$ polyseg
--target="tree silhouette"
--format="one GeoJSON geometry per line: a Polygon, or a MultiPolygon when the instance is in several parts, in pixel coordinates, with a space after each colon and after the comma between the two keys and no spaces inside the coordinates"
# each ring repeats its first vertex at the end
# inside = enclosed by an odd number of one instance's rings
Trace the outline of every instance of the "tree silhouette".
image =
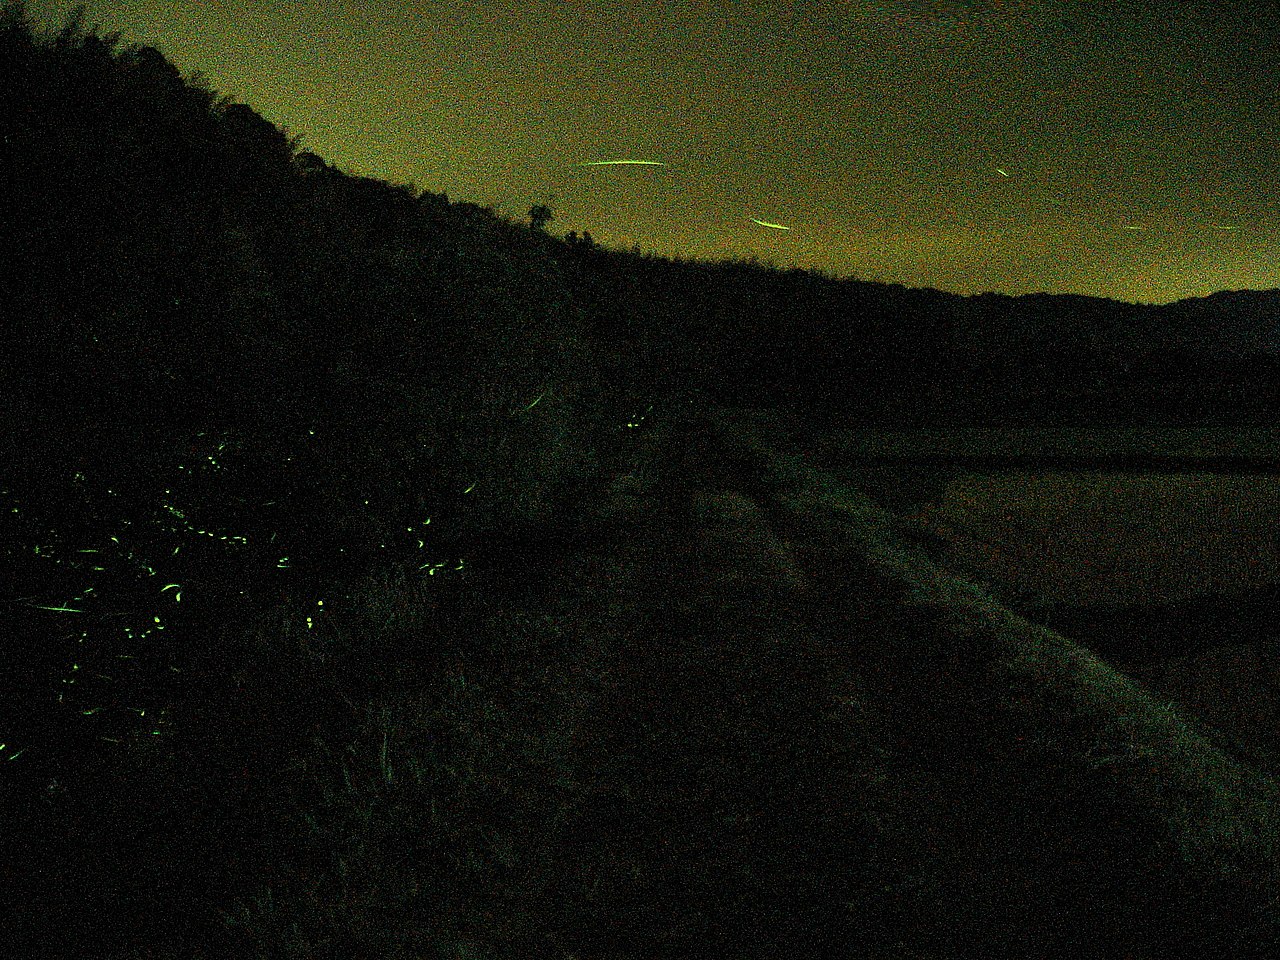
{"type": "Polygon", "coordinates": [[[549,207],[543,204],[538,204],[531,207],[529,214],[532,228],[536,231],[544,231],[548,222],[554,218],[552,212],[549,207]]]}

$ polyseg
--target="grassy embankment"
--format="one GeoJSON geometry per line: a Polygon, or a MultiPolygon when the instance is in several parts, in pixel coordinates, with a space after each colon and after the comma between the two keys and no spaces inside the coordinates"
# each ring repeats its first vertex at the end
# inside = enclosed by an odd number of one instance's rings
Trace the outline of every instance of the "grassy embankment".
{"type": "Polygon", "coordinates": [[[1272,428],[1134,428],[830,431],[815,444],[815,457],[903,517],[917,540],[944,566],[974,580],[1020,612],[1085,644],[1127,675],[1147,682],[1184,715],[1209,721],[1215,741],[1271,772],[1280,770],[1274,735],[1280,710],[1280,681],[1274,613],[1280,593],[1280,559],[1275,532],[1280,513],[1280,479],[1276,475],[1277,432],[1272,428]]]}
{"type": "MultiPolygon", "coordinates": [[[[882,678],[868,687],[880,708],[912,719],[905,741],[918,746],[936,721],[942,768],[960,772],[959,795],[980,784],[986,795],[968,795],[989,813],[1001,811],[996,821],[970,820],[968,829],[981,822],[989,844],[977,857],[1018,857],[1021,866],[993,868],[986,892],[980,880],[968,894],[956,889],[957,899],[975,908],[983,899],[1020,890],[1042,905],[1056,902],[1062,917],[1095,895],[1099,914],[1128,915],[1130,925],[1163,897],[1170,906],[1182,897],[1172,887],[1160,887],[1189,862],[1214,874],[1243,859],[1262,869],[1248,884],[1273,882],[1269,854],[1276,824],[1274,781],[1223,752],[1218,731],[1172,712],[1170,704],[1078,644],[1020,618],[901,543],[896,533],[914,534],[915,525],[873,508],[857,491],[844,490],[800,459],[787,463],[765,444],[759,456],[801,494],[776,493],[782,511],[777,526],[795,544],[833,539],[837,556],[848,558],[850,542],[870,561],[871,575],[848,578],[826,599],[839,609],[858,610],[868,597],[901,597],[884,621],[872,628],[868,653],[849,664],[854,675],[882,678]],[[1096,877],[1087,882],[1075,858],[1092,846],[1096,877]],[[1180,851],[1171,864],[1160,868],[1155,836],[1180,851]],[[1024,834],[1006,829],[1030,812],[1044,819],[1024,834]],[[1108,809],[1122,810],[1132,834],[1115,822],[1104,826],[1108,809]],[[1064,844],[1074,851],[1063,865],[1050,866],[1064,844]],[[895,689],[908,695],[895,703],[895,689]]],[[[1182,947],[1195,957],[1200,936],[1226,918],[1221,903],[1211,898],[1182,919],[1189,924],[1182,947]]],[[[1012,916],[1004,905],[987,914],[994,928],[1012,916]]],[[[1140,956],[1152,946],[1140,933],[1129,948],[1140,956]]],[[[805,437],[802,450],[822,449],[825,438],[805,437]]],[[[1027,918],[1027,935],[1046,921],[1027,918]]],[[[1100,936],[1115,949],[1124,940],[1100,936]]]]}
{"type": "Polygon", "coordinates": [[[1278,800],[1274,782],[1232,759],[1142,688],[1074,643],[1021,619],[898,540],[895,519],[803,457],[812,440],[771,421],[715,414],[656,429],[551,551],[535,544],[475,581],[468,601],[442,609],[425,583],[390,576],[357,591],[364,598],[317,635],[294,628],[262,628],[258,668],[239,672],[233,730],[211,731],[202,745],[223,751],[244,780],[200,782],[163,741],[136,743],[85,815],[112,816],[121,859],[98,871],[121,888],[94,895],[122,906],[151,905],[173,955],[197,955],[199,917],[221,916],[220,955],[520,957],[780,956],[1153,956],[1259,955],[1276,928],[1273,857],[1278,800]],[[146,884],[165,878],[187,885],[185,902],[146,884]],[[205,821],[172,827],[185,803],[205,821]]]}
{"type": "Polygon", "coordinates": [[[1111,956],[1201,956],[1225,943],[1246,955],[1265,942],[1276,916],[1259,908],[1271,899],[1277,797],[1274,783],[1235,762],[1133,682],[1075,644],[1019,618],[894,541],[891,518],[740,423],[653,441],[653,452],[598,505],[597,518],[615,537],[592,536],[528,598],[492,610],[496,658],[471,660],[449,683],[383,691],[349,757],[366,775],[350,787],[317,757],[303,763],[324,802],[300,813],[313,857],[308,898],[299,875],[239,915],[260,945],[288,937],[288,919],[312,937],[405,942],[424,932],[423,893],[436,883],[434,902],[475,954],[684,955],[713,943],[721,955],[768,955],[780,949],[827,955],[943,956],[974,949],[1029,956],[1101,949],[1111,956]],[[434,838],[452,866],[428,868],[405,853],[427,851],[413,824],[434,838]],[[434,790],[418,774],[434,766],[434,790]]]}

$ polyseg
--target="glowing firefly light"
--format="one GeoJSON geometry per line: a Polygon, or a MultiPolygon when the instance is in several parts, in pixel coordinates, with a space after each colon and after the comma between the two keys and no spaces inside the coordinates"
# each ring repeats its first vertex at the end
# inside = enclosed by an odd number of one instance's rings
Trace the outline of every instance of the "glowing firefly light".
{"type": "Polygon", "coordinates": [[[641,165],[666,166],[665,162],[645,160],[621,159],[585,162],[575,164],[579,166],[631,165],[641,165]]]}
{"type": "Polygon", "coordinates": [[[774,223],[763,221],[753,217],[751,217],[752,222],[768,228],[782,230],[790,230],[794,228],[785,226],[774,223]]]}
{"type": "Polygon", "coordinates": [[[1005,177],[1009,177],[1011,175],[1007,171],[1002,168],[995,168],[996,172],[1005,177]]]}

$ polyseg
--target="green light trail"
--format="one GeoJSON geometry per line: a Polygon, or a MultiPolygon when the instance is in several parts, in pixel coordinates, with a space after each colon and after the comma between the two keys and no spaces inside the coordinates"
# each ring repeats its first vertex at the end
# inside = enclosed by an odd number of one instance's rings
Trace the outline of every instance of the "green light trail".
{"type": "Polygon", "coordinates": [[[591,166],[628,165],[637,165],[666,166],[665,162],[645,160],[619,159],[611,160],[584,162],[575,165],[580,167],[591,166]]]}

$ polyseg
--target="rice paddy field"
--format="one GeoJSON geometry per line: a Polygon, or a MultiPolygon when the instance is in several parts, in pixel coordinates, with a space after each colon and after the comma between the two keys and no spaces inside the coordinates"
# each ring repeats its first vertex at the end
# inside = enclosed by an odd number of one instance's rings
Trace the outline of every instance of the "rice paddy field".
{"type": "Polygon", "coordinates": [[[1276,732],[1280,725],[1280,556],[1280,434],[1271,429],[1125,429],[848,431],[810,441],[819,457],[900,518],[905,534],[944,566],[987,591],[1022,614],[1086,645],[1187,716],[1203,721],[1223,747],[1265,769],[1280,769],[1276,732]]]}
{"type": "Polygon", "coordinates": [[[989,475],[967,473],[950,481],[937,497],[908,515],[909,519],[944,542],[945,563],[1035,604],[1110,607],[1171,602],[1199,596],[1246,591],[1280,584],[1280,551],[1276,545],[1280,528],[1280,476],[1199,473],[1117,473],[1022,471],[989,475]]]}
{"type": "Polygon", "coordinates": [[[895,457],[912,458],[941,455],[985,457],[999,456],[1045,457],[1063,455],[1085,458],[1142,454],[1164,458],[1209,458],[1229,456],[1280,459],[1280,429],[1255,427],[1243,428],[1207,427],[1183,428],[1126,426],[1098,428],[943,428],[908,430],[880,430],[866,429],[835,431],[823,445],[828,456],[842,456],[855,460],[895,457]]]}
{"type": "Polygon", "coordinates": [[[836,467],[880,503],[901,515],[909,530],[932,542],[941,561],[1031,608],[1070,606],[1113,608],[1251,591],[1280,584],[1280,466],[1272,466],[1280,447],[1280,434],[1270,429],[979,430],[839,433],[818,444],[820,459],[836,467]]]}

